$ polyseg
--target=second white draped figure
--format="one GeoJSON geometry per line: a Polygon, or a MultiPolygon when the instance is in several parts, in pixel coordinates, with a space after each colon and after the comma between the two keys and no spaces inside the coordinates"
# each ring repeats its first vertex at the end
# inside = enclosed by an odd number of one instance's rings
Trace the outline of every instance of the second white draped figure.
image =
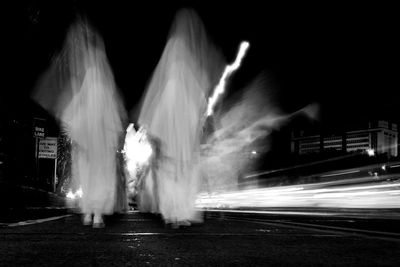
{"type": "Polygon", "coordinates": [[[183,10],[178,13],[162,56],[154,72],[143,102],[139,118],[139,125],[146,128],[147,132],[153,140],[153,146],[158,152],[154,153],[150,169],[144,180],[138,197],[139,207],[142,211],[146,211],[160,213],[167,224],[171,223],[174,227],[185,226],[202,220],[200,213],[196,211],[194,204],[202,179],[202,171],[200,167],[200,139],[205,116],[208,93],[212,86],[212,79],[210,73],[217,67],[215,63],[219,56],[214,48],[208,43],[202,23],[196,14],[189,10],[183,10]]]}

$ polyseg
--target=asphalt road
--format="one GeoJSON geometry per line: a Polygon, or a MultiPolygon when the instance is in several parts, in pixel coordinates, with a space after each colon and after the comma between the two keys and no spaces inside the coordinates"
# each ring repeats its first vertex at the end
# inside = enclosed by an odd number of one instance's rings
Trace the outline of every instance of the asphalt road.
{"type": "Polygon", "coordinates": [[[246,213],[211,211],[206,213],[204,223],[181,229],[166,228],[156,216],[134,212],[106,218],[106,229],[95,229],[82,225],[78,214],[70,213],[45,219],[5,224],[0,228],[0,266],[339,266],[400,266],[400,239],[397,228],[400,224],[396,217],[384,218],[364,218],[342,214],[341,216],[316,214],[310,215],[275,210],[269,213],[246,213]]]}

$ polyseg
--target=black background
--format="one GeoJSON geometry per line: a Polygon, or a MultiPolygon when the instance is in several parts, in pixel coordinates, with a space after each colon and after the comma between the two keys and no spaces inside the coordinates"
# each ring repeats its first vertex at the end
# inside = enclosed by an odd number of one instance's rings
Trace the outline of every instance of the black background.
{"type": "Polygon", "coordinates": [[[69,26],[75,21],[77,14],[85,15],[104,39],[108,57],[128,112],[136,107],[159,59],[175,14],[178,9],[185,7],[193,8],[201,17],[214,44],[220,49],[228,63],[233,61],[241,40],[248,40],[251,45],[243,64],[230,81],[227,96],[251,82],[257,75],[264,74],[268,80],[268,90],[273,102],[285,112],[292,112],[310,103],[317,102],[321,108],[321,122],[334,128],[362,119],[380,118],[398,120],[396,91],[398,87],[396,76],[398,69],[398,29],[393,6],[358,4],[303,4],[291,5],[284,3],[280,5],[250,1],[239,3],[228,1],[183,1],[152,1],[139,4],[127,1],[33,1],[4,9],[3,40],[5,45],[3,66],[4,82],[1,89],[0,102],[2,117],[21,116],[32,111],[26,108],[30,105],[29,95],[41,73],[49,67],[52,58],[61,48],[69,26]]]}

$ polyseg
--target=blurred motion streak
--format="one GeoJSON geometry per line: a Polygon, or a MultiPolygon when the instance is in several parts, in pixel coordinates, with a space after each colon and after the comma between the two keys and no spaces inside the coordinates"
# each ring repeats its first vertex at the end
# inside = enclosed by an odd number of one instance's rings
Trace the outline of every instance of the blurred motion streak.
{"type": "Polygon", "coordinates": [[[197,203],[197,208],[239,208],[243,207],[250,208],[279,207],[320,207],[343,208],[372,208],[376,209],[393,208],[400,208],[400,178],[397,176],[388,176],[384,181],[380,180],[374,180],[370,176],[359,179],[343,179],[332,182],[324,182],[300,185],[282,186],[263,188],[258,188],[228,192],[207,194],[207,193],[200,194],[197,203]]]}

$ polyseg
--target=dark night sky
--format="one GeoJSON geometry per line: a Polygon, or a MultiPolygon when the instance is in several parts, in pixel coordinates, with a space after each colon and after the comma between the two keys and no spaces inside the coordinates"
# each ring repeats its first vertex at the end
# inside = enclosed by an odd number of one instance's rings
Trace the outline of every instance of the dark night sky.
{"type": "Polygon", "coordinates": [[[398,62],[398,28],[395,23],[394,8],[389,6],[309,5],[298,5],[294,6],[259,3],[264,1],[243,1],[233,4],[228,1],[182,1],[159,4],[168,1],[152,2],[141,5],[115,1],[100,4],[95,1],[32,1],[9,11],[10,18],[5,26],[9,30],[4,34],[6,45],[6,86],[2,86],[0,98],[3,113],[13,114],[24,112],[24,102],[40,74],[49,66],[51,58],[61,48],[68,26],[72,24],[77,13],[85,14],[104,39],[109,60],[118,86],[124,96],[127,110],[131,110],[139,100],[162,52],[175,12],[181,7],[193,7],[203,20],[207,31],[228,62],[234,59],[240,41],[248,40],[251,46],[241,68],[233,77],[228,90],[233,91],[245,85],[262,72],[267,75],[274,101],[287,112],[294,111],[311,102],[321,103],[321,119],[327,124],[334,124],[340,121],[372,117],[398,119],[398,99],[393,95],[399,87],[394,78],[398,62]]]}

